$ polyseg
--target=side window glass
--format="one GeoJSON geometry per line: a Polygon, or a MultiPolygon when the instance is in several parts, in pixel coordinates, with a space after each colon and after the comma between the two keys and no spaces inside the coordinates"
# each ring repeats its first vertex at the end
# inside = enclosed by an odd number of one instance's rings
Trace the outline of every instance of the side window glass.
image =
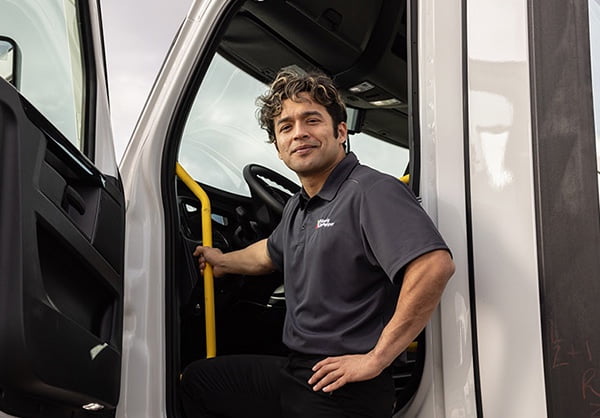
{"type": "Polygon", "coordinates": [[[19,89],[19,91],[73,143],[82,150],[85,118],[85,99],[84,72],[80,26],[78,22],[78,2],[71,0],[25,0],[16,2],[12,1],[0,0],[0,7],[3,12],[0,16],[0,74],[19,89]]]}
{"type": "Polygon", "coordinates": [[[365,133],[361,132],[350,137],[351,150],[357,155],[361,163],[396,177],[400,177],[404,175],[404,169],[408,167],[409,159],[409,149],[390,144],[365,133]]]}
{"type": "Polygon", "coordinates": [[[15,47],[13,42],[9,40],[5,40],[0,38],[0,76],[10,83],[16,86],[15,73],[15,47]]]}

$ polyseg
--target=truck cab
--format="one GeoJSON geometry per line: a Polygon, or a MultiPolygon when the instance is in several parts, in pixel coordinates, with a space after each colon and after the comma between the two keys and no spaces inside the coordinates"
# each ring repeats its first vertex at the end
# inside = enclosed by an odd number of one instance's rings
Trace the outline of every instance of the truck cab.
{"type": "Polygon", "coordinates": [[[104,59],[100,5],[97,0],[0,1],[0,308],[0,417],[184,417],[179,400],[179,376],[190,362],[215,355],[250,353],[286,355],[280,336],[286,300],[280,273],[259,277],[232,276],[212,279],[201,276],[191,252],[198,245],[211,245],[230,252],[270,235],[288,198],[300,188],[296,176],[283,165],[255,119],[255,101],[280,68],[325,72],[333,77],[348,107],[350,133],[347,146],[361,162],[407,182],[452,249],[456,270],[430,323],[393,365],[397,398],[394,417],[495,417],[594,416],[600,404],[600,312],[595,300],[600,293],[600,219],[587,4],[565,4],[557,0],[471,1],[393,0],[202,0],[193,2],[170,48],[119,167],[115,161],[104,59]]]}

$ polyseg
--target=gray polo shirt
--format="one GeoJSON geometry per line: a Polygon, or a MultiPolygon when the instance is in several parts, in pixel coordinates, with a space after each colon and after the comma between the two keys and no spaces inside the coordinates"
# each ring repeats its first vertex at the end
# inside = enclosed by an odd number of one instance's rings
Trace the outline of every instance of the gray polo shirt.
{"type": "Polygon", "coordinates": [[[419,256],[437,249],[447,249],[445,242],[408,187],[395,178],[359,164],[355,155],[350,153],[332,172],[320,192],[311,199],[302,191],[293,196],[285,207],[281,222],[268,239],[268,251],[273,262],[283,272],[287,309],[282,340],[290,349],[308,354],[336,355],[367,352],[374,347],[383,329],[393,314],[406,265],[419,256]]]}

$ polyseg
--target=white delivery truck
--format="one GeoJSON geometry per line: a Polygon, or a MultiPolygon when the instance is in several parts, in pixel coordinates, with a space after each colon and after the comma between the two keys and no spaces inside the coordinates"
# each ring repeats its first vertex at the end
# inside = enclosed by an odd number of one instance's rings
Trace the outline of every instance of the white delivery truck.
{"type": "Polygon", "coordinates": [[[0,342],[0,417],[184,417],[180,407],[178,378],[187,364],[202,357],[235,353],[286,353],[279,339],[286,298],[280,274],[251,278],[239,276],[204,281],[190,252],[196,245],[209,242],[227,252],[267,236],[276,224],[295,177],[283,166],[256,123],[254,101],[280,68],[319,69],[335,78],[350,111],[350,146],[362,162],[407,180],[453,250],[457,270],[426,330],[395,363],[397,417],[600,417],[600,222],[588,10],[598,10],[597,1],[519,0],[195,0],[173,42],[119,168],[113,152],[99,4],[97,0],[0,0],[0,342]]]}

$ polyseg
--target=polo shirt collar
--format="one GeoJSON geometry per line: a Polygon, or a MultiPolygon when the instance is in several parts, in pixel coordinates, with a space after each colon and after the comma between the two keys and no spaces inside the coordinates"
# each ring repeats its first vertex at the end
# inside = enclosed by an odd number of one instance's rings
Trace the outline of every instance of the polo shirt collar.
{"type": "MultiPolygon", "coordinates": [[[[322,188],[316,196],[317,196],[326,201],[330,201],[334,198],[342,184],[348,177],[353,170],[359,163],[358,159],[354,153],[350,152],[341,160],[328,177],[322,188]]],[[[305,202],[310,199],[303,188],[301,190],[301,196],[305,202]]]]}

